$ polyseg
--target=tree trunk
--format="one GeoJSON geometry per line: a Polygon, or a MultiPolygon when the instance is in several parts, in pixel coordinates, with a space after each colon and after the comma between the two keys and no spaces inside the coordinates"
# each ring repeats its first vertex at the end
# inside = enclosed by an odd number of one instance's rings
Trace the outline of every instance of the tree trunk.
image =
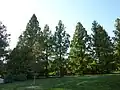
{"type": "Polygon", "coordinates": [[[64,67],[60,66],[60,77],[64,77],[64,73],[63,68],[64,67]]]}
{"type": "Polygon", "coordinates": [[[34,73],[34,76],[33,85],[37,84],[36,83],[36,73],[34,73]]]}
{"type": "Polygon", "coordinates": [[[60,43],[60,77],[63,77],[64,75],[62,65],[63,63],[62,58],[62,54],[61,49],[62,45],[60,43]]]}
{"type": "Polygon", "coordinates": [[[45,75],[47,79],[48,77],[48,64],[46,64],[45,75]]]}
{"type": "Polygon", "coordinates": [[[46,67],[45,65],[46,69],[45,70],[45,75],[47,79],[48,77],[48,55],[46,55],[46,67]]]}
{"type": "Polygon", "coordinates": [[[61,77],[65,76],[63,75],[62,66],[61,55],[60,56],[60,77],[61,77]]]}

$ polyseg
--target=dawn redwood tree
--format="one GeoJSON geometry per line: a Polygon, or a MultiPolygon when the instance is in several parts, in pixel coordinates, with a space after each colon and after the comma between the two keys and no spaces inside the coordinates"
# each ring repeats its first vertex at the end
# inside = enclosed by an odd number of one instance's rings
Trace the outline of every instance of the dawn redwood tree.
{"type": "Polygon", "coordinates": [[[60,72],[60,77],[64,76],[64,72],[63,68],[65,67],[63,67],[65,63],[65,59],[67,55],[67,51],[69,47],[70,42],[69,39],[70,35],[67,33],[66,33],[64,25],[60,19],[57,27],[56,25],[56,30],[53,37],[54,41],[54,47],[53,45],[54,51],[55,61],[53,62],[56,62],[57,66],[58,68],[59,66],[60,72]]]}
{"type": "Polygon", "coordinates": [[[70,49],[69,60],[70,66],[69,64],[70,67],[68,68],[71,68],[72,73],[77,74],[81,74],[85,73],[87,69],[87,65],[89,61],[89,58],[88,61],[86,57],[88,56],[87,53],[87,47],[88,47],[87,43],[89,39],[89,35],[88,37],[87,32],[83,26],[79,21],[76,26],[75,32],[74,33],[73,38],[71,42],[70,49]]]}
{"type": "Polygon", "coordinates": [[[19,69],[24,70],[25,74],[26,72],[28,77],[30,75],[28,75],[29,73],[34,74],[30,72],[34,72],[34,71],[33,67],[36,65],[33,65],[33,61],[35,63],[39,62],[39,64],[42,59],[42,48],[43,44],[42,43],[43,41],[41,28],[39,27],[39,23],[35,14],[33,14],[33,15],[29,21],[26,27],[26,29],[22,34],[21,36],[20,34],[19,40],[16,47],[14,52],[19,52],[17,53],[13,53],[11,59],[9,62],[10,63],[11,60],[11,64],[13,61],[13,65],[14,63],[17,64],[15,63],[20,64],[17,62],[21,62],[23,67],[19,68],[19,66],[20,66],[22,65],[18,65],[18,67],[19,69]]]}
{"type": "Polygon", "coordinates": [[[115,49],[114,47],[115,50],[114,51],[115,61],[117,69],[119,69],[120,67],[120,18],[117,18],[115,21],[115,28],[117,28],[113,31],[115,35],[114,39],[114,43],[115,49]]]}
{"type": "Polygon", "coordinates": [[[9,41],[10,37],[9,39],[10,34],[7,33],[7,32],[6,26],[4,26],[1,21],[0,24],[0,60],[3,60],[6,55],[8,54],[8,50],[6,49],[9,45],[9,41]]]}
{"type": "Polygon", "coordinates": [[[9,52],[7,48],[9,46],[9,42],[10,38],[9,39],[10,34],[7,33],[7,31],[6,26],[1,23],[3,22],[0,22],[0,74],[3,74],[4,68],[4,63],[3,62],[6,58],[8,56],[8,52],[9,52]]]}
{"type": "Polygon", "coordinates": [[[97,71],[98,69],[99,73],[111,73],[109,72],[113,70],[113,68],[112,68],[114,64],[113,53],[113,45],[110,38],[104,28],[95,21],[92,23],[92,30],[93,32],[91,38],[92,42],[91,45],[93,54],[92,52],[93,59],[94,57],[98,66],[97,71]]]}
{"type": "Polygon", "coordinates": [[[12,74],[15,75],[23,74],[27,74],[27,70],[29,69],[28,65],[29,61],[28,60],[32,58],[32,57],[29,52],[30,52],[28,47],[23,47],[20,49],[17,47],[13,49],[9,56],[9,60],[7,62],[7,71],[12,74]]]}
{"type": "Polygon", "coordinates": [[[45,76],[48,77],[48,69],[49,63],[53,50],[52,45],[53,47],[53,36],[50,30],[49,31],[49,26],[47,25],[45,25],[43,32],[43,46],[44,44],[43,50],[44,48],[43,52],[45,63],[45,76]]]}

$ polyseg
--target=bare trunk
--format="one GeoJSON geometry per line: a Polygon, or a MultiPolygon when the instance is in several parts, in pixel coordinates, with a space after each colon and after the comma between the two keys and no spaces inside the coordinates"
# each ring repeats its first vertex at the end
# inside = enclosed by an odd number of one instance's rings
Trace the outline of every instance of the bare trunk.
{"type": "Polygon", "coordinates": [[[36,83],[36,72],[34,75],[33,85],[37,84],[36,83]]]}
{"type": "Polygon", "coordinates": [[[45,73],[46,78],[48,78],[48,64],[46,64],[46,68],[45,73]]]}
{"type": "Polygon", "coordinates": [[[63,77],[64,76],[63,69],[62,63],[63,64],[62,58],[61,47],[62,47],[60,43],[60,77],[63,77]]]}

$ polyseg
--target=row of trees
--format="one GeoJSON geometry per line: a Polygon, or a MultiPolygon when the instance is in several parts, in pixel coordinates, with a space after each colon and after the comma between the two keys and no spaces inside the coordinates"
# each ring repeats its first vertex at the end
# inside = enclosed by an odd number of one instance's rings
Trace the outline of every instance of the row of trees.
{"type": "Polygon", "coordinates": [[[12,50],[8,52],[8,51],[9,50],[5,48],[10,44],[8,44],[8,40],[9,34],[6,33],[6,27],[0,23],[0,64],[1,64],[0,68],[0,72],[1,74],[5,73],[9,73],[13,75],[18,75],[22,74],[26,75],[27,78],[37,77],[42,75],[48,77],[48,75],[60,75],[61,77],[65,75],[95,74],[104,73],[110,73],[116,70],[119,70],[120,60],[120,19],[116,19],[116,23],[115,26],[116,30],[114,31],[115,37],[111,38],[103,27],[95,21],[92,24],[92,34],[88,35],[87,31],[80,22],[77,23],[75,31],[72,39],[70,44],[70,35],[66,32],[65,27],[61,20],[59,22],[55,29],[56,29],[54,33],[52,33],[48,25],[45,25],[44,29],[42,31],[39,25],[39,21],[34,13],[30,20],[26,27],[26,30],[19,36],[19,40],[15,48],[12,50]],[[3,63],[3,59],[5,59],[7,63],[3,63]],[[4,70],[1,68],[4,67],[4,70]],[[69,53],[68,49],[70,49],[69,53]]]}

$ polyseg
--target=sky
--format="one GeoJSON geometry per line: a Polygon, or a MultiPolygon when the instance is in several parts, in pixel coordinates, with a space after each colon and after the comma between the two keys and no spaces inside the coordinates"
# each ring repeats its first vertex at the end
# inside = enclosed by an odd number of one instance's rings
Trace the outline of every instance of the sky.
{"type": "Polygon", "coordinates": [[[11,37],[10,48],[12,49],[16,46],[18,39],[19,35],[24,31],[28,22],[33,14],[36,14],[37,17],[41,28],[43,29],[46,23],[47,24],[48,24],[53,32],[55,31],[55,27],[58,23],[59,20],[62,20],[66,28],[66,31],[71,35],[71,39],[75,30],[75,25],[76,27],[77,22],[81,22],[88,32],[88,34],[90,34],[93,20],[97,20],[98,23],[101,24],[111,37],[115,36],[114,35],[113,30],[115,29],[114,26],[114,20],[120,16],[120,4],[119,6],[120,0],[0,0],[0,21],[7,27],[8,33],[12,34],[11,35],[11,37]]]}

